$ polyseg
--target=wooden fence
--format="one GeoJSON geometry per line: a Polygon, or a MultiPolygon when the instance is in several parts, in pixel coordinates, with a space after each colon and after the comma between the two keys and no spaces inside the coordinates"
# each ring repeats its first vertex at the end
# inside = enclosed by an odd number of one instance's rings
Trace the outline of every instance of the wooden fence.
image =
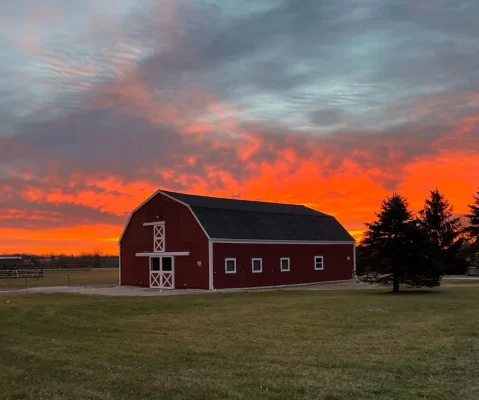
{"type": "Polygon", "coordinates": [[[0,269],[0,279],[9,279],[20,278],[33,279],[37,279],[43,278],[43,268],[34,268],[30,267],[30,268],[23,267],[21,268],[6,268],[0,269]]]}
{"type": "Polygon", "coordinates": [[[21,264],[14,265],[2,264],[0,261],[0,271],[5,270],[25,270],[42,269],[46,270],[79,271],[91,271],[91,266],[84,264],[69,264],[67,263],[57,264],[37,263],[21,264]]]}
{"type": "Polygon", "coordinates": [[[49,267],[47,268],[54,270],[74,270],[79,271],[77,270],[86,271],[91,271],[91,266],[82,264],[60,264],[60,265],[49,267]]]}

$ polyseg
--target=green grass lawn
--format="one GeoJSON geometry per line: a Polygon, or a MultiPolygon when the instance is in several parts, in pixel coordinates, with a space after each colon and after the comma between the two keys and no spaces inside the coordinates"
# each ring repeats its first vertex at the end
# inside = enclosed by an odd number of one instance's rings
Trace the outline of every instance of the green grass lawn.
{"type": "Polygon", "coordinates": [[[29,287],[63,286],[68,286],[70,281],[70,286],[109,285],[118,284],[118,268],[98,268],[90,271],[58,270],[44,270],[44,277],[39,279],[31,279],[25,280],[24,278],[6,279],[0,279],[0,292],[4,289],[15,289],[29,287]]]}
{"type": "Polygon", "coordinates": [[[281,291],[140,298],[119,298],[61,295],[0,295],[0,399],[322,399],[462,399],[478,399],[479,392],[479,289],[458,287],[427,292],[410,292],[394,295],[380,291],[281,291]]]}

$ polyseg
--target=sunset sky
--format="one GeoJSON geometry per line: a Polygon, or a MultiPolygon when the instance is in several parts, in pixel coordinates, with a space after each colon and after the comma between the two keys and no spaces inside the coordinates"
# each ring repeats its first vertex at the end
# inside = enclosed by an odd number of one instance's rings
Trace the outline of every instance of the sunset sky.
{"type": "Polygon", "coordinates": [[[0,0],[0,252],[75,253],[97,249],[116,254],[117,240],[130,210],[159,188],[199,194],[304,204],[336,216],[355,237],[359,237],[366,221],[373,219],[381,200],[395,190],[408,197],[415,212],[420,209],[429,189],[440,188],[459,213],[464,213],[479,185],[479,6],[478,0],[323,0],[208,0],[0,0]]]}

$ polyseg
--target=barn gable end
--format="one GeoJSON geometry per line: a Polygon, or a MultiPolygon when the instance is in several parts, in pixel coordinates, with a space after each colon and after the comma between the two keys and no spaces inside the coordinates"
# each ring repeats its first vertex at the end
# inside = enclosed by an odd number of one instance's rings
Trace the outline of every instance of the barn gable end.
{"type": "Polygon", "coordinates": [[[147,287],[151,286],[151,259],[171,257],[174,264],[175,280],[178,284],[173,287],[178,288],[209,288],[208,275],[209,256],[208,251],[208,238],[203,228],[188,206],[158,191],[151,196],[131,213],[119,240],[120,250],[120,284],[147,287]],[[164,248],[159,247],[155,249],[155,229],[160,224],[164,224],[164,248]]]}

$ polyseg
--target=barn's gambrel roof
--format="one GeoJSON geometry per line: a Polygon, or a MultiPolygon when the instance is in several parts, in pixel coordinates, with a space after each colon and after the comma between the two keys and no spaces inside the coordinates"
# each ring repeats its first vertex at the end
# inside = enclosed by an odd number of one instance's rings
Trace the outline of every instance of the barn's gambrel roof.
{"type": "Polygon", "coordinates": [[[208,197],[165,191],[159,191],[167,196],[187,205],[192,211],[211,239],[252,240],[291,241],[319,241],[354,242],[354,238],[346,230],[334,217],[301,205],[272,203],[265,202],[208,197]]]}

